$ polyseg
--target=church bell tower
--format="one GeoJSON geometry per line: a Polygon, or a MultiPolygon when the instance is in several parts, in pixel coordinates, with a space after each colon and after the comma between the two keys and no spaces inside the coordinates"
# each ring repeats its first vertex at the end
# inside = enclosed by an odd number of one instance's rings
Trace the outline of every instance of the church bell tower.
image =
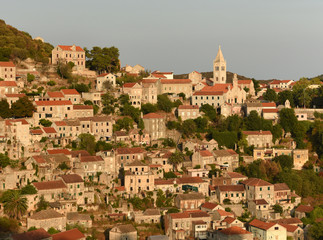
{"type": "Polygon", "coordinates": [[[216,58],[213,62],[213,80],[215,84],[218,83],[226,83],[226,62],[223,56],[221,49],[220,45],[219,48],[216,58]]]}

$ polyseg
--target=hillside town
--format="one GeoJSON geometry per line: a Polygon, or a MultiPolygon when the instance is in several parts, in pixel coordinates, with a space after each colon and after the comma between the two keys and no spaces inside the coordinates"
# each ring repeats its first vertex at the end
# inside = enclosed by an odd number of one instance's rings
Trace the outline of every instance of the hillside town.
{"type": "MultiPolygon", "coordinates": [[[[214,61],[209,63],[214,76],[208,77],[194,69],[184,78],[180,78],[172,71],[149,70],[140,65],[120,67],[121,61],[115,59],[104,69],[95,69],[94,62],[88,63],[90,53],[80,46],[75,45],[58,45],[52,48],[47,64],[41,64],[33,58],[0,60],[0,231],[0,238],[18,240],[22,239],[83,240],[99,239],[122,240],[126,239],[171,240],[197,239],[214,240],[244,239],[251,240],[322,239],[323,197],[322,167],[323,151],[323,83],[321,79],[280,80],[256,81],[227,71],[227,62],[220,46],[214,56],[214,61]]],[[[44,39],[33,40],[42,44],[44,39]]]]}

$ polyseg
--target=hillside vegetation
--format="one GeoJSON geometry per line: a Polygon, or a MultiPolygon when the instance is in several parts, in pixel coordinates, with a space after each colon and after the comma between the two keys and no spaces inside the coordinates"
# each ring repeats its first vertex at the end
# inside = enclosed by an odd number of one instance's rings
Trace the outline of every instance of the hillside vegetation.
{"type": "Polygon", "coordinates": [[[51,44],[43,42],[39,40],[35,40],[27,33],[19,30],[11,26],[6,24],[5,21],[0,19],[0,61],[7,61],[11,60],[15,61],[24,60],[28,58],[33,59],[38,62],[48,63],[48,59],[50,58],[53,47],[51,44]]]}
{"type": "MultiPolygon", "coordinates": [[[[203,78],[208,78],[206,79],[213,78],[213,72],[201,72],[203,78]]],[[[177,79],[186,79],[188,78],[188,74],[177,74],[179,75],[174,75],[174,78],[177,79]]],[[[228,83],[232,83],[233,76],[234,74],[230,72],[227,72],[227,81],[228,83]]],[[[242,80],[250,79],[252,78],[248,78],[244,76],[238,75],[237,76],[239,80],[242,80]]]]}

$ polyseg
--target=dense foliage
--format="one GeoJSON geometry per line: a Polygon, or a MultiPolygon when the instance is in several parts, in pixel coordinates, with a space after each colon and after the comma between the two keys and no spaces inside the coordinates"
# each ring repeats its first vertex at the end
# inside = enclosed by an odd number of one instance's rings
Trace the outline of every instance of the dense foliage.
{"type": "Polygon", "coordinates": [[[116,72],[120,69],[119,54],[119,49],[115,47],[111,47],[109,48],[105,47],[103,48],[95,46],[90,50],[89,50],[85,48],[84,49],[86,53],[86,67],[97,72],[116,72]]]}

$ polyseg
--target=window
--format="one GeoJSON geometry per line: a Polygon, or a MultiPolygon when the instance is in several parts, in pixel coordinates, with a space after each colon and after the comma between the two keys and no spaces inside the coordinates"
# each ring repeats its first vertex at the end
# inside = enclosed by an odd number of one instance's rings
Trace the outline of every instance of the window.
{"type": "Polygon", "coordinates": [[[279,230],[279,227],[275,227],[275,230],[279,230]]]}
{"type": "Polygon", "coordinates": [[[270,187],[268,187],[268,190],[270,190],[270,187]]]}
{"type": "Polygon", "coordinates": [[[260,191],[262,191],[262,187],[260,187],[260,191]]]}

